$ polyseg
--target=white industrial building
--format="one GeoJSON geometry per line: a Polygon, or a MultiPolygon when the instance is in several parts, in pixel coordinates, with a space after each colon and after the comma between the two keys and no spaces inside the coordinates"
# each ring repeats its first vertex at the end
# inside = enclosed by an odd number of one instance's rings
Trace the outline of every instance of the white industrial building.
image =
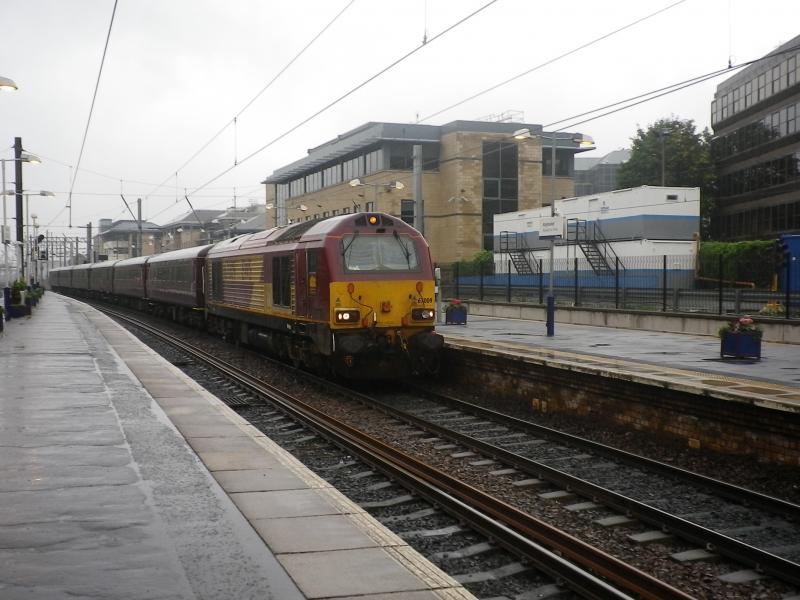
{"type": "MultiPolygon", "coordinates": [[[[551,207],[494,215],[494,231],[495,273],[507,272],[511,262],[511,273],[528,274],[549,270],[551,239],[555,239],[553,253],[557,264],[566,259],[579,259],[579,269],[593,271],[598,275],[604,275],[646,257],[684,257],[693,261],[699,237],[700,215],[700,190],[696,188],[642,186],[597,194],[556,200],[551,215],[551,207]],[[562,236],[555,238],[547,237],[547,233],[561,229],[562,236]]],[[[680,260],[682,266],[692,261],[680,260]]]]}

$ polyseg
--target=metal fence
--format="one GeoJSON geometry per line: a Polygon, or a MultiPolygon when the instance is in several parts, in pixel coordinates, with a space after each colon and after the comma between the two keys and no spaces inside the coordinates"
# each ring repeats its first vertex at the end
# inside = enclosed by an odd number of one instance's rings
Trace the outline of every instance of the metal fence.
{"type": "Polygon", "coordinates": [[[604,273],[597,273],[585,257],[554,260],[551,279],[548,259],[535,259],[533,274],[518,274],[509,259],[506,263],[456,263],[440,265],[442,297],[466,300],[488,300],[540,304],[544,305],[551,286],[557,305],[669,312],[686,312],[722,315],[760,314],[766,316],[793,319],[800,318],[800,261],[790,260],[787,266],[767,264],[750,264],[720,257],[712,264],[697,265],[693,256],[653,256],[621,257],[604,273]]]}

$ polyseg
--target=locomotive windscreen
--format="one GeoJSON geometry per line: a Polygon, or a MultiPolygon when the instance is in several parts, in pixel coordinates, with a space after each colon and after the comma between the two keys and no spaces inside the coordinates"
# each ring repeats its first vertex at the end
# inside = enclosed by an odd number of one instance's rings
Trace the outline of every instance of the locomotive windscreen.
{"type": "Polygon", "coordinates": [[[342,238],[342,251],[345,269],[349,271],[417,271],[420,265],[414,241],[408,236],[395,233],[391,235],[347,235],[342,238]]]}

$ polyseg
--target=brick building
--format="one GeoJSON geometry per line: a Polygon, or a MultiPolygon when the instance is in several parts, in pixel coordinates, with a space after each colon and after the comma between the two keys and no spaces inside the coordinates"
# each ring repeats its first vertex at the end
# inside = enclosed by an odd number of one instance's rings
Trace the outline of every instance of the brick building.
{"type": "Polygon", "coordinates": [[[431,246],[434,260],[443,263],[472,258],[480,249],[493,249],[493,218],[495,214],[535,208],[551,204],[554,199],[574,196],[574,154],[585,150],[577,141],[581,134],[543,132],[541,125],[508,122],[454,121],[443,126],[370,122],[308,151],[308,155],[275,171],[265,179],[268,208],[273,209],[278,224],[326,217],[358,211],[386,212],[413,224],[418,215],[413,193],[413,145],[422,146],[422,198],[424,202],[424,233],[431,246]],[[524,139],[516,139],[514,134],[523,128],[531,134],[524,139]],[[553,143],[555,147],[555,177],[551,176],[553,143]],[[350,185],[356,178],[361,185],[350,185]]]}

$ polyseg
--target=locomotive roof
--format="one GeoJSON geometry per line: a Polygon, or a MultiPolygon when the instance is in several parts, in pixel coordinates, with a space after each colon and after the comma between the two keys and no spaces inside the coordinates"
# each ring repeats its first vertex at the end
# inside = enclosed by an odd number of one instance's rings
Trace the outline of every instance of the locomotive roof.
{"type": "Polygon", "coordinates": [[[253,234],[239,236],[219,243],[209,250],[209,255],[235,250],[301,242],[307,243],[312,241],[321,240],[330,235],[342,235],[352,231],[357,227],[368,227],[367,220],[369,214],[379,216],[380,224],[371,227],[392,227],[409,232],[418,233],[413,228],[397,217],[383,213],[352,213],[310,221],[305,221],[285,226],[274,228],[253,234]]]}

